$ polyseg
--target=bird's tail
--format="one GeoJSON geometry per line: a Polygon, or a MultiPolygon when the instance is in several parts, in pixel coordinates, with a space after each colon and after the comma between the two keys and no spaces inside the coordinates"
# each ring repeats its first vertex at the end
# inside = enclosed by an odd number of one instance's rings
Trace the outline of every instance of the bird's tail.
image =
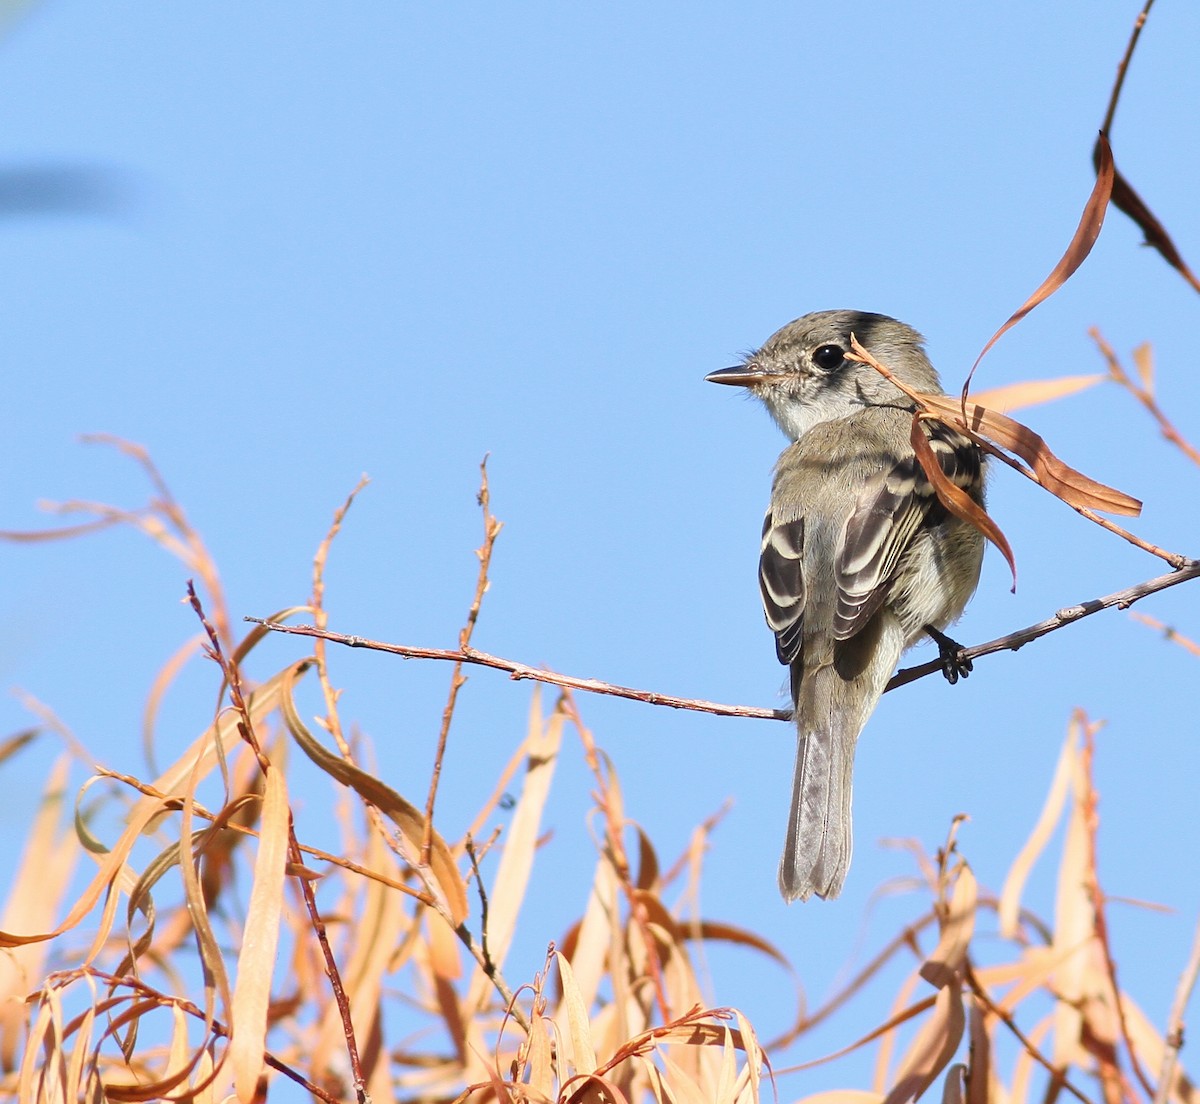
{"type": "Polygon", "coordinates": [[[881,624],[873,639],[842,642],[832,661],[812,664],[794,672],[798,743],[787,835],[779,870],[779,888],[786,901],[807,899],[813,894],[823,898],[836,897],[842,888],[850,863],[852,850],[852,776],[857,738],[874,708],[902,652],[903,640],[898,624],[881,624]]]}

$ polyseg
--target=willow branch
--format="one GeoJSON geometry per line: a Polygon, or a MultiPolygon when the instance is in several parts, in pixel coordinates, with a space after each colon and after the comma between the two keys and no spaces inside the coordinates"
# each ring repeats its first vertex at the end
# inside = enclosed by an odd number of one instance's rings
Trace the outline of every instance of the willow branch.
{"type": "MultiPolygon", "coordinates": [[[[353,648],[361,648],[409,658],[437,660],[488,667],[507,672],[513,681],[532,680],[569,689],[639,701],[646,704],[727,716],[761,719],[791,720],[791,711],[718,703],[618,685],[596,679],[582,678],[535,667],[464,646],[456,650],[395,644],[320,629],[310,625],[290,625],[247,616],[245,620],[274,632],[323,640],[353,648]]],[[[1063,608],[1047,619],[988,642],[960,649],[959,658],[972,660],[1001,651],[1015,651],[1030,642],[1108,608],[1126,609],[1145,596],[1200,577],[1200,560],[1187,560],[1179,569],[1102,597],[1063,608]]],[[[892,690],[944,669],[940,658],[896,672],[886,689],[892,690]]]]}

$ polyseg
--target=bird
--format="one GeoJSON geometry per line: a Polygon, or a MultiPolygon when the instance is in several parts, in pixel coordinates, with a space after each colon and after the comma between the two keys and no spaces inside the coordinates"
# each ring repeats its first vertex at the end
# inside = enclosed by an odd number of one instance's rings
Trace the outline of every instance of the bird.
{"type": "MultiPolygon", "coordinates": [[[[828,310],[807,314],[785,325],[740,364],[707,374],[706,381],[742,387],[762,402],[790,443],[775,465],[770,504],[763,523],[758,575],[763,608],[779,661],[789,668],[797,744],[787,835],[777,877],[784,901],[837,897],[843,887],[852,856],[852,774],[857,740],[904,651],[928,635],[937,643],[946,677],[953,683],[972,667],[943,630],[959,618],[978,585],[984,546],[982,532],[944,507],[910,444],[915,404],[871,366],[849,358],[852,335],[900,380],[916,391],[944,394],[919,332],[887,315],[849,310],[828,310]]],[[[970,439],[934,419],[920,424],[943,473],[982,508],[984,501],[984,454],[970,439]]]]}

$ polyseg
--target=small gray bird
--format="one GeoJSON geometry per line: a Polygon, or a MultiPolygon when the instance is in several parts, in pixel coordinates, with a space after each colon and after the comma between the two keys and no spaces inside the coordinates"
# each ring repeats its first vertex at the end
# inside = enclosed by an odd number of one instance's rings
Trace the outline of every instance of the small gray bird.
{"type": "MultiPolygon", "coordinates": [[[[940,631],[959,617],[978,584],[985,539],[975,527],[949,513],[939,501],[910,444],[913,402],[870,366],[846,359],[851,334],[902,381],[918,391],[943,393],[937,373],[925,355],[922,336],[903,323],[879,314],[840,310],[811,313],[786,325],[740,365],[707,375],[708,381],[745,387],[763,403],[792,444],[779,457],[763,529],[759,574],[761,596],[780,662],[788,666],[799,741],[787,833],[778,882],[784,900],[836,897],[843,886],[852,852],[851,798],[853,761],[858,737],[904,651],[926,634],[937,642],[946,676],[952,683],[971,669],[956,659],[960,648],[940,631]]],[[[983,505],[982,453],[969,439],[934,421],[922,425],[945,476],[983,505]]]]}

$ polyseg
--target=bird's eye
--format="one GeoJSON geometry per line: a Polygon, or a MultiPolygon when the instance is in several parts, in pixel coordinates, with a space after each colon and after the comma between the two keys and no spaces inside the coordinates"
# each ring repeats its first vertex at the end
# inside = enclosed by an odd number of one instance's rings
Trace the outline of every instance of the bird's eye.
{"type": "Polygon", "coordinates": [[[830,371],[837,368],[842,363],[845,353],[843,348],[834,344],[826,344],[815,349],[812,355],[812,359],[815,365],[823,370],[830,371]]]}

